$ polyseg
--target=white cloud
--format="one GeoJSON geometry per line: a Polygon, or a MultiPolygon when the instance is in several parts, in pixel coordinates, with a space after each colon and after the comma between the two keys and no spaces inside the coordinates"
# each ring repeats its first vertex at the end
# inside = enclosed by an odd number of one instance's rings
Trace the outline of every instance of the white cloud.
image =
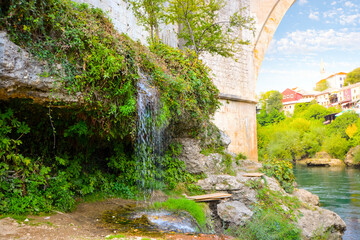
{"type": "Polygon", "coordinates": [[[323,13],[323,17],[328,18],[333,18],[337,15],[337,11],[335,10],[330,10],[328,11],[327,11],[323,13]]]}
{"type": "Polygon", "coordinates": [[[357,6],[356,5],[349,1],[347,1],[347,3],[346,1],[344,5],[347,7],[351,7],[350,8],[357,6]]]}
{"type": "Polygon", "coordinates": [[[308,3],[308,1],[306,0],[299,0],[299,5],[304,5],[308,3]]]}
{"type": "Polygon", "coordinates": [[[309,14],[309,18],[313,20],[319,20],[319,12],[312,12],[309,14]]]}
{"type": "Polygon", "coordinates": [[[287,33],[287,36],[278,40],[276,40],[271,44],[271,48],[269,53],[297,54],[299,53],[304,54],[308,54],[316,52],[323,52],[331,50],[356,51],[360,51],[360,32],[336,31],[331,29],[329,30],[314,30],[298,31],[287,33]]]}
{"type": "Polygon", "coordinates": [[[334,1],[330,4],[333,6],[334,4],[335,6],[337,2],[335,1],[334,1]]]}
{"type": "Polygon", "coordinates": [[[357,23],[360,23],[360,14],[354,14],[352,15],[341,15],[339,19],[340,24],[343,25],[357,25],[357,23]]]}

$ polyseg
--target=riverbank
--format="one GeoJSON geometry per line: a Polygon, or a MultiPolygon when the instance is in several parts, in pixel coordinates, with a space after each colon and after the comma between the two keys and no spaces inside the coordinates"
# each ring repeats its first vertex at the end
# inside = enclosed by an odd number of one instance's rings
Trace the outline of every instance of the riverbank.
{"type": "Polygon", "coordinates": [[[347,226],[347,229],[344,234],[343,239],[346,240],[357,240],[360,235],[360,219],[359,215],[360,209],[360,169],[348,167],[307,167],[299,165],[294,166],[294,172],[296,179],[299,188],[303,188],[319,196],[320,200],[320,206],[326,209],[336,212],[345,222],[347,226]]]}

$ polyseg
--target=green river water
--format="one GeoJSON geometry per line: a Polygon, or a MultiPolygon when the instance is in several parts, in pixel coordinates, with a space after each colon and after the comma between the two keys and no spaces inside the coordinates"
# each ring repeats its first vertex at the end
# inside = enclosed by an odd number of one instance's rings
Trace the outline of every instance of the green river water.
{"type": "Polygon", "coordinates": [[[360,169],[337,167],[309,167],[296,165],[294,168],[294,173],[296,177],[296,181],[298,184],[298,188],[302,188],[311,192],[319,196],[320,200],[320,206],[335,212],[346,222],[347,228],[343,240],[360,240],[360,169]]]}

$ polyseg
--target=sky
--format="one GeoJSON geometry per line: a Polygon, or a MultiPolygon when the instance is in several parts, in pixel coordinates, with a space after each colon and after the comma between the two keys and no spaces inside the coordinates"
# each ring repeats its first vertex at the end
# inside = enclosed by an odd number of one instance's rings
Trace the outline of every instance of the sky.
{"type": "Polygon", "coordinates": [[[356,68],[360,67],[360,0],[297,0],[285,15],[277,29],[268,49],[259,72],[256,90],[257,93],[265,92],[271,90],[277,90],[281,92],[288,88],[299,87],[305,90],[313,90],[317,81],[321,80],[320,69],[322,58],[325,66],[326,76],[339,72],[350,72],[356,68]]]}

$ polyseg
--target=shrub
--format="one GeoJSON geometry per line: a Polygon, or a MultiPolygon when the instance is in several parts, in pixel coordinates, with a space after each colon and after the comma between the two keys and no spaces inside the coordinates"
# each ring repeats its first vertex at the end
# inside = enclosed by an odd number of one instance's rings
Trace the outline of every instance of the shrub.
{"type": "Polygon", "coordinates": [[[291,162],[283,160],[274,159],[272,160],[268,160],[263,162],[263,166],[262,170],[267,176],[271,177],[275,177],[279,182],[286,192],[290,193],[293,192],[294,187],[295,177],[293,171],[293,166],[291,162]]]}
{"type": "Polygon", "coordinates": [[[332,157],[340,159],[344,159],[345,155],[346,154],[350,147],[348,141],[344,138],[342,137],[338,134],[334,134],[324,140],[323,146],[324,150],[332,156],[332,157]]]}

